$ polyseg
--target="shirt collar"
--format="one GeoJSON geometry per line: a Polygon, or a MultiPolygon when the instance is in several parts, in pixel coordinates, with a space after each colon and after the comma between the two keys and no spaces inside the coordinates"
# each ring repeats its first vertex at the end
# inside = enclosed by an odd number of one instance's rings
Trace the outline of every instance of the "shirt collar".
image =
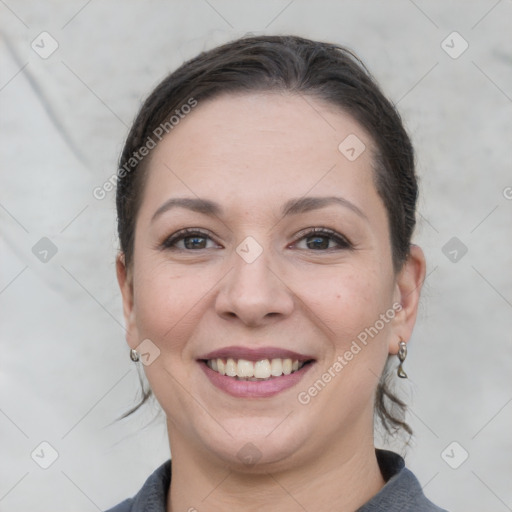
{"type": "MultiPolygon", "coordinates": [[[[391,451],[376,449],[376,455],[380,470],[386,483],[384,487],[370,500],[357,510],[357,512],[376,512],[384,510],[419,511],[442,511],[427,500],[417,479],[405,466],[404,459],[399,455],[391,451]]],[[[167,495],[171,480],[172,468],[170,459],[157,469],[147,480],[139,492],[133,499],[131,512],[166,512],[167,495]]]]}

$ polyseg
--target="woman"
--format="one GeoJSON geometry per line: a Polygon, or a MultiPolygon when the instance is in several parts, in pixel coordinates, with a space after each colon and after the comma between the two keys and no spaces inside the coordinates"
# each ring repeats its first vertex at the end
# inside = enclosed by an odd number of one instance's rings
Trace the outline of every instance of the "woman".
{"type": "Polygon", "coordinates": [[[399,116],[359,60],[343,47],[292,37],[263,36],[241,39],[197,56],[166,78],[144,103],[127,138],[121,158],[117,194],[118,226],[121,248],[117,265],[131,358],[143,366],[152,391],[165,412],[172,455],[172,480],[170,461],[157,469],[134,498],[124,501],[111,511],[268,511],[437,511],[398,454],[374,448],[374,414],[389,431],[406,425],[396,411],[405,405],[386,387],[387,359],[400,377],[407,377],[402,365],[416,316],[426,263],[421,249],[411,244],[417,195],[413,150],[399,116]]]}

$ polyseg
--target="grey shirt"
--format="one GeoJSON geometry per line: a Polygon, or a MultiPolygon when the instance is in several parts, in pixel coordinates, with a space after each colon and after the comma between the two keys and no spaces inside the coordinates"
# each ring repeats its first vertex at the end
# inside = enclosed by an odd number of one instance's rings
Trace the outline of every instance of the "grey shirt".
{"type": "MultiPolygon", "coordinates": [[[[405,467],[404,459],[394,452],[376,449],[376,453],[379,466],[386,484],[376,495],[355,512],[447,512],[436,506],[426,498],[418,481],[412,472],[405,467]]],[[[134,497],[124,501],[105,512],[166,512],[166,499],[171,480],[171,459],[162,465],[148,478],[139,492],[134,497]]]]}

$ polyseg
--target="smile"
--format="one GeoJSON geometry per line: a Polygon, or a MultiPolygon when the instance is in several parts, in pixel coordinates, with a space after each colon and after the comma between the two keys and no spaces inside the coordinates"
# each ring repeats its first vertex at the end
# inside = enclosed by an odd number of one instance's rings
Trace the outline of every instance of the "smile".
{"type": "Polygon", "coordinates": [[[237,346],[231,345],[200,355],[197,361],[208,380],[216,388],[227,394],[237,398],[253,398],[258,399],[272,397],[297,385],[304,376],[316,364],[316,359],[310,354],[297,352],[279,347],[259,347],[237,346]]]}
{"type": "Polygon", "coordinates": [[[251,361],[246,359],[224,358],[215,358],[206,360],[206,365],[215,372],[221,375],[235,378],[236,380],[255,381],[264,381],[280,377],[284,375],[289,375],[301,369],[308,362],[289,358],[280,358],[264,359],[256,361],[251,361]]]}

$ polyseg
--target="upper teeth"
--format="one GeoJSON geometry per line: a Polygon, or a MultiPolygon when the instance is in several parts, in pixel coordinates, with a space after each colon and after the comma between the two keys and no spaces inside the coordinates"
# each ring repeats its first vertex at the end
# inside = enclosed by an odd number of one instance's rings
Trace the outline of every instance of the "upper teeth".
{"type": "Polygon", "coordinates": [[[283,359],[279,358],[259,360],[255,362],[243,359],[238,359],[229,358],[225,359],[219,358],[207,360],[207,365],[213,370],[223,375],[245,379],[266,379],[283,375],[287,375],[299,369],[305,364],[303,361],[293,360],[290,358],[283,359]]]}

